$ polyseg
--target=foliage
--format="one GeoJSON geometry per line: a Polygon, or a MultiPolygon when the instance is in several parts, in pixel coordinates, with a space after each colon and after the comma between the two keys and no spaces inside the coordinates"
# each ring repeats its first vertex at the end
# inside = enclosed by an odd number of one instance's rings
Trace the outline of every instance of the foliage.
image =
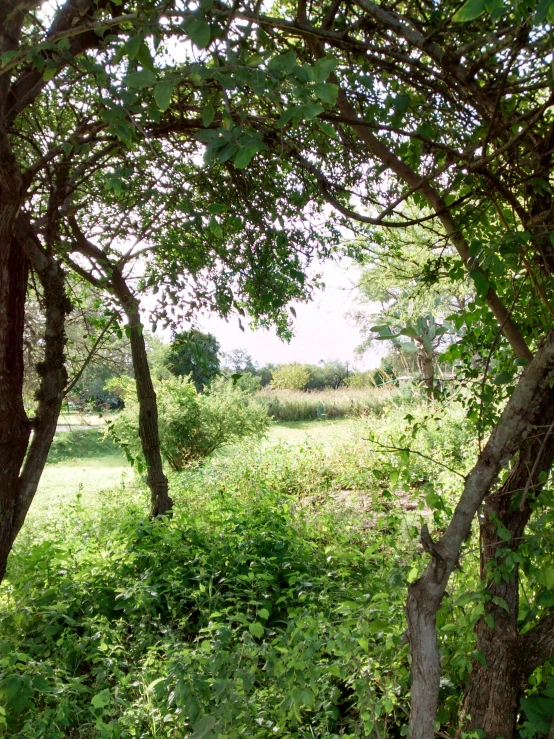
{"type": "Polygon", "coordinates": [[[348,363],[337,360],[327,361],[321,360],[318,365],[309,365],[310,377],[306,387],[308,390],[321,389],[328,387],[336,390],[344,384],[347,384],[347,380],[353,372],[348,363]]]}
{"type": "Polygon", "coordinates": [[[223,368],[230,373],[235,374],[243,374],[247,373],[254,374],[257,372],[257,367],[251,356],[244,349],[235,349],[228,352],[223,355],[223,368]]]}
{"type": "MultiPolygon", "coordinates": [[[[174,470],[182,470],[187,466],[201,461],[217,450],[246,438],[260,439],[266,432],[270,423],[266,409],[252,400],[251,392],[224,378],[214,381],[206,393],[199,393],[190,378],[173,377],[157,382],[156,389],[158,402],[160,442],[162,454],[174,470]]],[[[142,466],[141,448],[138,432],[138,404],[132,383],[123,381],[125,408],[109,425],[111,433],[133,461],[142,466]]]]}
{"type": "Polygon", "coordinates": [[[356,323],[366,337],[357,350],[362,353],[374,347],[377,340],[386,342],[397,352],[415,356],[417,369],[421,372],[428,386],[432,389],[440,350],[453,341],[454,327],[447,319],[453,314],[461,312],[472,297],[466,284],[435,278],[440,269],[440,260],[445,259],[445,247],[419,226],[403,230],[383,233],[373,230],[365,239],[359,239],[352,248],[359,249],[363,268],[358,287],[362,308],[352,313],[356,323]]]}
{"type": "MultiPolygon", "coordinates": [[[[378,731],[384,739],[396,739],[403,731],[409,681],[402,584],[414,574],[418,516],[437,506],[437,523],[444,521],[444,510],[457,487],[456,476],[415,455],[402,459],[367,442],[367,426],[360,424],[358,431],[339,439],[331,448],[315,443],[242,449],[232,457],[212,458],[203,468],[191,468],[171,479],[176,502],[172,520],[150,522],[144,519],[142,490],[106,490],[88,510],[78,501],[58,514],[56,527],[46,528],[40,517],[30,521],[14,552],[3,592],[1,623],[0,702],[9,735],[27,739],[111,739],[129,737],[176,739],[205,731],[206,739],[248,737],[351,738],[378,731]]],[[[411,445],[425,453],[440,443],[442,461],[465,471],[473,451],[462,409],[423,408],[410,406],[413,422],[405,420],[407,408],[392,409],[370,423],[381,441],[392,443],[419,423],[429,432],[416,433],[411,445]]],[[[472,648],[473,609],[454,604],[462,591],[473,590],[476,556],[469,553],[439,616],[439,632],[445,663],[443,727],[452,726],[472,648]]]]}
{"type": "Polygon", "coordinates": [[[352,373],[349,377],[345,379],[345,385],[349,388],[356,389],[376,387],[381,385],[390,383],[394,378],[383,369],[374,369],[376,370],[359,371],[352,373]]]}
{"type": "Polygon", "coordinates": [[[278,365],[272,372],[271,386],[276,389],[289,390],[304,390],[310,379],[310,369],[305,365],[301,365],[297,363],[278,365]]]}
{"type": "Polygon", "coordinates": [[[220,372],[219,342],[213,335],[204,333],[195,329],[173,335],[170,349],[167,358],[167,365],[173,375],[178,376],[189,376],[199,393],[205,389],[220,372]]]}

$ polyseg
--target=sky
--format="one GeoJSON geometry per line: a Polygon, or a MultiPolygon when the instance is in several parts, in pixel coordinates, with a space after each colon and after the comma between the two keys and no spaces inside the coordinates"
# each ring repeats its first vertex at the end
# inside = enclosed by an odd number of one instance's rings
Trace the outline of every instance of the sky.
{"type": "Polygon", "coordinates": [[[240,329],[237,317],[231,317],[228,322],[215,316],[203,316],[199,318],[197,326],[200,330],[213,334],[218,340],[224,353],[236,349],[245,349],[258,365],[295,362],[315,364],[322,360],[338,359],[349,363],[359,370],[371,369],[378,366],[381,357],[374,351],[365,353],[362,357],[355,355],[355,349],[362,342],[362,337],[352,318],[348,318],[347,313],[356,307],[356,287],[358,267],[327,263],[319,269],[326,289],[316,291],[311,303],[291,303],[297,313],[294,322],[294,338],[288,343],[281,341],[273,330],[258,329],[254,332],[243,318],[244,332],[240,329]]]}

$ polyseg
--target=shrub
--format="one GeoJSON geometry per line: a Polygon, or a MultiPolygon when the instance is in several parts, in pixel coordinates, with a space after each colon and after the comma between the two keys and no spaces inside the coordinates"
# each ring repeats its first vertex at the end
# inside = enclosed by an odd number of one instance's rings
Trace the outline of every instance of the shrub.
{"type": "MultiPolygon", "coordinates": [[[[252,400],[251,393],[230,380],[216,379],[207,393],[201,394],[197,392],[190,378],[171,377],[160,381],[156,385],[158,404],[160,443],[162,454],[174,470],[180,470],[203,459],[222,447],[236,442],[246,437],[261,438],[270,426],[270,420],[266,408],[252,400]]],[[[143,463],[138,430],[138,404],[132,382],[125,382],[123,389],[126,407],[109,426],[114,437],[125,450],[132,462],[137,462],[140,469],[143,463]]]]}

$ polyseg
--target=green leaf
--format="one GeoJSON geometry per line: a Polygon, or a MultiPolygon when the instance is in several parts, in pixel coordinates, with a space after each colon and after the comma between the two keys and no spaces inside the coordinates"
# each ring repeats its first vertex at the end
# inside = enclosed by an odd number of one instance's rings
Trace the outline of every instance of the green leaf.
{"type": "Polygon", "coordinates": [[[485,667],[487,666],[486,658],[484,654],[481,650],[476,649],[472,653],[472,657],[485,667]]]}
{"type": "Polygon", "coordinates": [[[492,602],[503,609],[508,613],[509,613],[509,607],[505,599],[502,598],[498,596],[494,596],[492,599],[492,602]]]}
{"type": "Polygon", "coordinates": [[[548,8],[546,16],[549,23],[554,24],[554,3],[550,3],[549,7],[548,8]]]}
{"type": "Polygon", "coordinates": [[[332,125],[326,121],[316,118],[315,121],[318,126],[326,135],[335,140],[339,140],[339,137],[336,131],[332,125]]]}
{"type": "Polygon", "coordinates": [[[202,115],[202,121],[203,125],[207,128],[211,125],[214,119],[215,115],[215,110],[212,104],[208,104],[204,109],[202,115]]]}
{"type": "Polygon", "coordinates": [[[256,153],[267,148],[263,142],[256,142],[240,149],[236,154],[234,158],[234,166],[238,169],[246,168],[256,153]]]}
{"type": "Polygon", "coordinates": [[[47,82],[51,80],[55,75],[57,71],[57,67],[53,66],[46,66],[43,73],[43,81],[47,82]]]}
{"type": "Polygon", "coordinates": [[[453,17],[453,22],[468,22],[477,18],[485,11],[485,0],[468,0],[456,13],[453,17]]]}
{"type": "Polygon", "coordinates": [[[249,630],[252,635],[257,638],[261,638],[263,635],[265,630],[263,625],[258,622],[254,622],[249,624],[249,630]]]}
{"type": "Polygon", "coordinates": [[[316,83],[314,86],[314,92],[317,98],[329,105],[335,105],[337,101],[339,88],[336,84],[324,82],[326,83],[316,83]]]}
{"type": "Polygon", "coordinates": [[[91,700],[91,704],[96,708],[102,708],[110,704],[110,694],[109,690],[105,689],[93,696],[91,700]]]}
{"type": "Polygon", "coordinates": [[[15,57],[17,57],[20,52],[17,50],[11,50],[7,51],[0,55],[0,67],[8,66],[6,65],[15,57]]]}
{"type": "Polygon", "coordinates": [[[158,83],[154,89],[154,98],[158,107],[162,112],[168,109],[170,105],[173,92],[173,83],[168,80],[163,80],[158,83]]]}
{"type": "Polygon", "coordinates": [[[313,119],[318,115],[325,110],[321,104],[317,103],[311,103],[301,106],[301,109],[304,116],[309,120],[313,119]]]}
{"type": "Polygon", "coordinates": [[[554,606],[554,594],[548,590],[541,590],[537,596],[536,600],[536,604],[542,607],[549,608],[554,606]]]}
{"type": "Polygon", "coordinates": [[[471,270],[470,275],[475,285],[478,296],[485,296],[489,289],[489,284],[484,274],[479,270],[471,270]]]}
{"type": "Polygon", "coordinates": [[[543,734],[548,734],[552,724],[552,720],[554,716],[554,699],[535,695],[528,698],[521,699],[520,703],[522,708],[525,713],[527,719],[535,732],[539,732],[543,734]]]}
{"type": "Polygon", "coordinates": [[[187,24],[186,31],[193,42],[197,47],[202,49],[207,47],[209,45],[211,38],[211,29],[209,24],[203,19],[195,19],[187,24]]]}
{"type": "Polygon", "coordinates": [[[268,70],[270,73],[277,74],[282,73],[289,74],[297,66],[297,59],[295,54],[292,50],[287,53],[271,58],[268,63],[268,70]]]}
{"type": "Polygon", "coordinates": [[[269,611],[266,609],[263,608],[258,611],[258,616],[263,619],[266,620],[269,618],[269,611]]]}
{"type": "Polygon", "coordinates": [[[216,724],[216,719],[212,716],[205,716],[196,722],[193,726],[193,732],[189,739],[202,739],[208,734],[212,731],[216,724]]]}
{"type": "Polygon", "coordinates": [[[324,57],[326,58],[319,59],[313,67],[314,75],[316,82],[325,82],[332,71],[337,67],[338,63],[336,59],[328,57],[324,57]]]}
{"type": "Polygon", "coordinates": [[[155,74],[149,69],[143,67],[143,69],[133,72],[125,76],[123,81],[128,87],[136,89],[142,89],[150,87],[156,83],[157,79],[155,74]]]}
{"type": "Polygon", "coordinates": [[[136,58],[140,48],[143,41],[142,35],[139,34],[129,39],[125,45],[125,51],[128,58],[132,60],[136,58]]]}
{"type": "Polygon", "coordinates": [[[212,233],[218,238],[223,239],[223,231],[221,226],[216,220],[214,216],[212,215],[209,222],[209,228],[212,233]]]}
{"type": "Polygon", "coordinates": [[[513,375],[507,372],[501,372],[493,378],[492,382],[497,385],[507,384],[513,380],[513,375]]]}
{"type": "Polygon", "coordinates": [[[554,568],[542,568],[541,570],[537,571],[536,576],[537,582],[541,585],[548,590],[554,590],[554,568]]]}

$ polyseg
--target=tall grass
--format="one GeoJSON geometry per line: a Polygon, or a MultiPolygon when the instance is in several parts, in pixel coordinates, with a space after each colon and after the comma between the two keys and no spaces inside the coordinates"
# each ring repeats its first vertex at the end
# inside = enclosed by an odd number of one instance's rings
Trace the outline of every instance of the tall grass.
{"type": "Polygon", "coordinates": [[[361,416],[371,413],[378,413],[386,404],[390,404],[391,400],[395,393],[395,389],[387,388],[366,388],[356,389],[346,388],[309,391],[278,390],[265,388],[259,391],[256,395],[258,401],[267,405],[269,414],[273,418],[278,421],[307,421],[319,418],[326,419],[361,416]]]}

